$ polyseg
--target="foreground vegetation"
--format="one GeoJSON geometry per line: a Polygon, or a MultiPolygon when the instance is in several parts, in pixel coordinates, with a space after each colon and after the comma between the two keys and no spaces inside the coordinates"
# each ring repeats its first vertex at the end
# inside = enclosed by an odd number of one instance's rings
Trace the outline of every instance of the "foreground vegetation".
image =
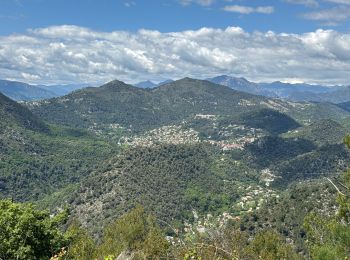
{"type": "Polygon", "coordinates": [[[157,220],[140,206],[138,206],[118,219],[113,221],[104,228],[102,237],[96,240],[75,221],[71,222],[67,229],[68,219],[68,211],[64,210],[52,218],[46,211],[39,211],[29,204],[20,204],[5,200],[0,202],[0,238],[2,242],[0,246],[0,255],[1,259],[61,259],[114,259],[121,255],[135,259],[272,259],[347,259],[350,255],[350,227],[349,223],[350,211],[350,201],[348,192],[350,187],[350,171],[344,176],[346,195],[339,191],[337,200],[339,208],[338,214],[325,217],[313,212],[309,213],[304,220],[305,240],[306,250],[298,253],[293,243],[287,243],[283,236],[271,228],[265,228],[253,235],[228,223],[221,227],[212,228],[204,232],[196,232],[190,236],[180,233],[175,229],[172,237],[166,235],[165,231],[157,224],[157,220]]]}

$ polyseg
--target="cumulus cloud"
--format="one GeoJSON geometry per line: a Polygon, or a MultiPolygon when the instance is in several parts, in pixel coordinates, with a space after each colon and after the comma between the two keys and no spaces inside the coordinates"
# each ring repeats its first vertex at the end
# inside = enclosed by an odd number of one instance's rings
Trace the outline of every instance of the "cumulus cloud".
{"type": "Polygon", "coordinates": [[[270,31],[249,33],[238,27],[229,27],[225,29],[204,28],[196,30],[165,33],[149,30],[140,30],[134,33],[122,31],[108,32],[101,32],[75,26],[65,25],[31,30],[26,33],[0,37],[0,78],[14,79],[34,83],[64,83],[81,82],[98,83],[116,79],[132,82],[146,79],[159,80],[167,78],[178,79],[186,76],[200,78],[205,78],[220,74],[243,76],[255,81],[272,81],[277,80],[290,81],[295,80],[314,83],[335,84],[349,84],[350,58],[350,34],[342,33],[332,30],[323,30],[302,34],[275,33],[270,31]]]}

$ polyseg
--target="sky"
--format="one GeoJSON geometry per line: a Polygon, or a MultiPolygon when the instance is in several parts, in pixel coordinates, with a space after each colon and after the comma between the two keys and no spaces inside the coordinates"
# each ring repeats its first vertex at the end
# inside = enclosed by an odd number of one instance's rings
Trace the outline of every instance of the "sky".
{"type": "Polygon", "coordinates": [[[282,81],[332,85],[342,84],[349,85],[350,73],[350,0],[277,0],[273,1],[253,0],[0,0],[0,78],[38,84],[86,83],[97,84],[116,79],[131,82],[146,80],[160,81],[185,77],[206,78],[224,74],[241,77],[258,82],[282,81]]]}

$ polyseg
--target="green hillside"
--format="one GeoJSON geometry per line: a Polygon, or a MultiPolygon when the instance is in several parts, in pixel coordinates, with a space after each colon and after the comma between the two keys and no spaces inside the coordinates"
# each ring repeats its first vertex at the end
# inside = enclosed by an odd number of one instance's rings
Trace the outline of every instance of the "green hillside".
{"type": "Polygon", "coordinates": [[[284,134],[283,136],[289,138],[303,138],[311,141],[316,144],[320,146],[328,144],[338,144],[343,142],[344,136],[350,132],[346,127],[339,123],[333,120],[320,120],[309,125],[301,127],[284,134]]]}
{"type": "MultiPolygon", "coordinates": [[[[349,113],[334,105],[329,104],[297,103],[270,99],[233,90],[227,87],[200,80],[185,78],[184,79],[169,83],[153,89],[142,89],[131,86],[119,81],[113,81],[98,88],[89,88],[76,91],[69,95],[40,102],[28,103],[29,108],[38,116],[52,123],[61,124],[72,127],[87,128],[91,130],[109,130],[113,128],[120,128],[129,129],[133,132],[139,132],[170,124],[175,124],[199,114],[209,114],[224,117],[235,117],[255,110],[272,109],[290,116],[295,120],[302,124],[319,119],[328,118],[339,120],[349,117],[349,113]]],[[[279,124],[271,123],[270,128],[282,127],[285,122],[280,122],[279,124]]],[[[254,125],[258,124],[267,126],[263,121],[259,123],[259,118],[254,123],[252,118],[248,120],[254,125]]],[[[289,129],[271,129],[279,133],[283,130],[289,129]]],[[[269,116],[261,114],[262,118],[269,116]]]]}
{"type": "MultiPolygon", "coordinates": [[[[347,133],[346,123],[349,119],[349,113],[336,105],[325,103],[292,102],[266,98],[236,91],[210,82],[186,78],[151,89],[139,89],[116,80],[98,88],[88,88],[74,92],[64,97],[26,104],[29,109],[1,95],[0,112],[2,117],[0,139],[0,198],[11,198],[17,201],[31,201],[43,209],[48,208],[54,213],[67,206],[71,212],[70,221],[76,220],[96,238],[99,244],[104,227],[141,204],[168,235],[175,236],[175,232],[169,226],[175,227],[181,233],[180,238],[197,239],[204,235],[210,236],[213,229],[234,220],[233,226],[250,236],[255,236],[270,225],[283,237],[295,241],[296,248],[306,254],[307,249],[302,236],[293,232],[303,232],[302,221],[307,214],[306,210],[294,200],[290,200],[290,206],[296,208],[296,214],[282,210],[281,202],[285,204],[290,196],[296,197],[295,190],[298,185],[312,183],[304,194],[311,197],[323,198],[320,180],[339,175],[350,163],[350,154],[340,142],[347,133]],[[284,227],[281,219],[288,219],[284,227]]],[[[326,202],[334,205],[334,197],[326,202]]]]}
{"type": "Polygon", "coordinates": [[[117,148],[105,142],[100,140],[93,135],[82,131],[54,126],[50,126],[44,123],[31,113],[28,109],[0,94],[0,112],[1,116],[0,143],[0,198],[11,198],[21,201],[36,200],[68,185],[73,185],[79,181],[82,177],[87,175],[110,155],[115,153],[117,148]]]}
{"type": "Polygon", "coordinates": [[[48,130],[47,126],[40,120],[30,112],[27,108],[13,101],[1,93],[0,94],[0,118],[1,116],[0,124],[1,128],[0,131],[5,128],[13,126],[17,126],[31,130],[43,132],[47,132],[48,130]]]}

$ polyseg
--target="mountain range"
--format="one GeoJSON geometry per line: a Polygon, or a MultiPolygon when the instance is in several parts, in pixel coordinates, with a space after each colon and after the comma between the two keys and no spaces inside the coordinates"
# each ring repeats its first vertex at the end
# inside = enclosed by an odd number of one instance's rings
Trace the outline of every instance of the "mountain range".
{"type": "MultiPolygon", "coordinates": [[[[277,99],[235,90],[230,87],[204,80],[185,78],[151,88],[140,88],[115,80],[98,87],[89,87],[77,90],[62,96],[39,101],[16,102],[0,94],[0,159],[0,197],[36,203],[40,208],[48,208],[54,212],[69,205],[71,209],[72,219],[76,219],[98,238],[103,226],[141,203],[161,223],[169,223],[179,230],[185,230],[186,223],[197,224],[212,214],[217,219],[229,216],[239,227],[246,228],[253,233],[265,226],[274,226],[277,221],[283,228],[277,230],[284,236],[294,241],[301,240],[302,218],[290,219],[294,215],[304,216],[316,205],[328,212],[333,209],[320,199],[329,190],[324,188],[324,177],[336,176],[350,164],[350,154],[342,143],[343,136],[347,134],[350,121],[350,111],[347,103],[338,104],[277,99]],[[301,189],[311,201],[300,206],[279,198],[299,198],[301,190],[296,187],[303,184],[308,187],[301,189]],[[298,212],[280,212],[289,202],[298,212]],[[289,222],[288,226],[283,226],[283,219],[289,222]],[[259,226],[255,225],[259,218],[259,226]]],[[[239,78],[237,85],[250,84],[250,90],[262,91],[262,87],[239,78]]],[[[302,250],[306,250],[302,240],[297,246],[302,250]]],[[[320,86],[319,95],[324,90],[320,86]]]]}
{"type": "Polygon", "coordinates": [[[244,78],[238,78],[224,75],[208,79],[210,81],[214,83],[224,85],[236,90],[242,91],[258,95],[262,95],[267,97],[280,98],[295,101],[304,101],[325,102],[338,103],[345,102],[350,100],[350,87],[340,86],[327,86],[296,83],[297,84],[285,83],[278,81],[270,83],[254,83],[249,81],[244,78]]]}
{"type": "MultiPolygon", "coordinates": [[[[216,84],[227,86],[235,90],[268,97],[285,99],[293,101],[308,101],[321,102],[342,103],[350,101],[350,87],[340,86],[328,86],[304,84],[299,83],[295,84],[285,83],[278,81],[270,83],[257,83],[251,82],[242,77],[240,78],[223,75],[207,79],[209,81],[216,84]]],[[[80,84],[52,85],[48,86],[44,85],[31,85],[24,83],[4,80],[0,80],[0,92],[13,99],[19,101],[41,100],[65,95],[71,92],[88,86],[88,84],[80,84]]],[[[173,82],[174,81],[169,79],[159,83],[158,84],[148,80],[133,85],[139,88],[153,88],[173,82]]]]}
{"type": "Polygon", "coordinates": [[[64,95],[75,90],[88,86],[85,84],[80,84],[58,85],[53,85],[49,86],[43,85],[32,85],[25,83],[21,82],[4,80],[0,80],[0,92],[14,100],[19,101],[26,101],[41,100],[64,95]]]}

